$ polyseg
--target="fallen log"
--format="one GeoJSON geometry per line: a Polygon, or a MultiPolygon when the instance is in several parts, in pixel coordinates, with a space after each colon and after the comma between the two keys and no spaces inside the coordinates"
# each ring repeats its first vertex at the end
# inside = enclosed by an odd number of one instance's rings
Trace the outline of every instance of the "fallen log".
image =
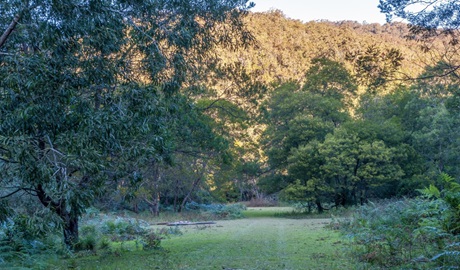
{"type": "Polygon", "coordinates": [[[217,224],[214,222],[187,222],[182,221],[178,222],[174,222],[165,224],[168,226],[179,226],[196,225],[200,225],[217,224]]]}

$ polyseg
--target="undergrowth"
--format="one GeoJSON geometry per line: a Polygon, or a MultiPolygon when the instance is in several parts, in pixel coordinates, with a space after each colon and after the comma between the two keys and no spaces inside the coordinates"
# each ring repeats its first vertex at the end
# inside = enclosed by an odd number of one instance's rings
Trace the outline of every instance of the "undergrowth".
{"type": "Polygon", "coordinates": [[[452,269],[460,264],[460,237],[445,229],[444,222],[450,211],[448,205],[442,200],[430,200],[419,198],[420,199],[402,200],[381,202],[377,204],[371,203],[358,209],[351,218],[335,220],[333,227],[340,229],[352,242],[351,256],[368,265],[364,268],[381,269],[427,269],[440,268],[452,269]]]}
{"type": "Polygon", "coordinates": [[[190,211],[197,211],[201,212],[204,217],[211,219],[228,219],[243,218],[242,210],[246,210],[246,205],[241,203],[229,204],[200,204],[193,202],[187,204],[186,208],[190,211]]]}
{"type": "MultiPolygon", "coordinates": [[[[115,255],[122,252],[160,249],[162,240],[171,236],[183,233],[179,227],[165,227],[153,229],[151,224],[162,220],[145,215],[141,219],[125,212],[108,214],[102,213],[94,208],[89,208],[86,214],[80,218],[79,240],[71,251],[64,245],[61,236],[62,228],[57,221],[53,223],[39,222],[22,215],[16,215],[0,223],[0,269],[7,269],[19,268],[24,269],[51,269],[56,262],[64,258],[70,259],[96,255],[115,255]]],[[[223,205],[219,204],[205,204],[189,203],[184,213],[165,213],[170,221],[185,220],[195,221],[202,220],[243,218],[242,211],[247,207],[242,204],[223,205]]]]}

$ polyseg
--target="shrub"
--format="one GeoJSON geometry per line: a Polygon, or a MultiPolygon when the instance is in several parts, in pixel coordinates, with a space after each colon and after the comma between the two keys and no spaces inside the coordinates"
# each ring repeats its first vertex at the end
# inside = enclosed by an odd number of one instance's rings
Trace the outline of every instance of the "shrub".
{"type": "Polygon", "coordinates": [[[263,197],[265,198],[253,198],[249,201],[243,202],[247,207],[270,207],[277,206],[278,204],[278,203],[275,199],[271,198],[263,197]]]}
{"type": "Polygon", "coordinates": [[[104,237],[102,237],[99,244],[99,248],[102,250],[108,250],[110,247],[110,240],[108,238],[104,237]]]}
{"type": "Polygon", "coordinates": [[[187,210],[199,211],[204,212],[210,214],[212,218],[222,219],[243,218],[242,211],[247,209],[244,204],[240,203],[224,205],[225,204],[200,204],[193,202],[187,204],[187,210]]]}
{"type": "Polygon", "coordinates": [[[112,235],[140,235],[144,233],[145,229],[143,228],[139,222],[132,220],[126,220],[118,218],[117,220],[109,220],[107,221],[103,224],[101,229],[102,233],[112,235]]]}
{"type": "Polygon", "coordinates": [[[99,233],[94,225],[88,225],[90,226],[85,226],[80,229],[80,237],[78,243],[75,244],[75,250],[78,251],[82,251],[84,250],[96,252],[98,245],[98,240],[100,237],[100,233],[99,233]]]}
{"type": "Polygon", "coordinates": [[[152,232],[147,232],[147,233],[143,235],[142,239],[143,247],[144,250],[156,249],[160,247],[161,243],[161,240],[164,238],[161,236],[162,235],[157,233],[150,231],[152,232]]]}
{"type": "Polygon", "coordinates": [[[56,254],[63,250],[62,249],[60,238],[55,232],[58,227],[55,223],[49,221],[45,224],[37,224],[36,221],[44,222],[43,217],[39,215],[30,217],[20,214],[16,214],[0,223],[0,268],[5,269],[27,268],[42,269],[48,269],[50,266],[48,261],[56,259],[56,254]]]}
{"type": "Polygon", "coordinates": [[[445,213],[443,221],[443,228],[454,234],[460,234],[460,184],[456,182],[454,178],[444,173],[442,173],[439,178],[441,185],[444,189],[439,190],[436,186],[432,185],[422,190],[418,190],[428,199],[434,198],[443,201],[448,207],[448,211],[445,213]]]}
{"type": "Polygon", "coordinates": [[[97,239],[95,235],[86,235],[88,236],[80,237],[79,242],[75,244],[75,250],[78,251],[82,251],[86,250],[91,251],[96,251],[98,245],[97,244],[97,239]]]}
{"type": "Polygon", "coordinates": [[[403,268],[430,268],[436,266],[443,266],[452,261],[451,255],[457,250],[454,244],[458,241],[457,237],[444,230],[442,225],[445,211],[449,208],[442,200],[431,200],[415,199],[411,200],[388,201],[377,204],[371,203],[358,209],[352,218],[340,220],[340,227],[345,234],[352,239],[354,256],[365,263],[384,268],[392,267],[403,268]]]}

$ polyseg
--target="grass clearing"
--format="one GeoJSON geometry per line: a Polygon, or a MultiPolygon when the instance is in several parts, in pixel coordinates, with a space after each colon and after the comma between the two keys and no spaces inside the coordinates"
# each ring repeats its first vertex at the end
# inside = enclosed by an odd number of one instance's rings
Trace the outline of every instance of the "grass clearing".
{"type": "Polygon", "coordinates": [[[354,269],[358,268],[346,257],[347,243],[340,237],[339,233],[325,229],[324,225],[329,223],[330,219],[297,219],[275,218],[278,213],[293,210],[287,207],[279,208],[250,208],[244,212],[245,219],[219,221],[214,225],[188,226],[181,227],[182,235],[175,235],[162,241],[162,250],[147,251],[114,252],[97,256],[86,257],[69,260],[67,266],[76,269],[354,269]]]}

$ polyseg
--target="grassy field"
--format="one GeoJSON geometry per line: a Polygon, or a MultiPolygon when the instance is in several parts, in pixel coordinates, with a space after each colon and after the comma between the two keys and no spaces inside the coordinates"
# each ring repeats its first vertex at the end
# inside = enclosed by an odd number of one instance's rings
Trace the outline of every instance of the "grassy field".
{"type": "Polygon", "coordinates": [[[168,239],[163,240],[161,250],[147,251],[115,252],[110,254],[69,260],[68,265],[75,269],[355,269],[356,267],[347,259],[345,254],[346,244],[339,234],[323,228],[330,221],[326,219],[293,219],[276,217],[281,213],[291,211],[290,208],[249,208],[244,214],[247,218],[234,220],[217,221],[215,225],[199,226],[181,226],[182,235],[175,235],[168,239]]]}

